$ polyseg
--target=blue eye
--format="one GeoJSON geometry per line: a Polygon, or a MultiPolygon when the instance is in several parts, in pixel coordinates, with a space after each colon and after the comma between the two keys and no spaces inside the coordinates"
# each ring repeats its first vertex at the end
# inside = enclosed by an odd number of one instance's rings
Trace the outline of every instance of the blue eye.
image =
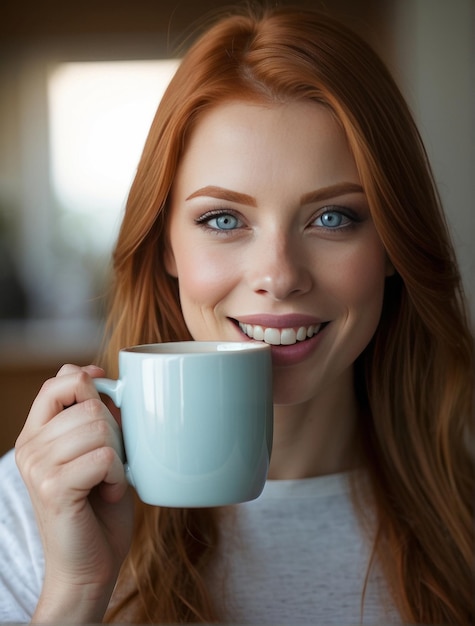
{"type": "Polygon", "coordinates": [[[214,227],[223,230],[232,230],[238,226],[238,221],[236,217],[232,215],[227,214],[223,214],[210,220],[207,224],[212,225],[214,222],[214,227]]]}
{"type": "Polygon", "coordinates": [[[232,231],[242,226],[242,221],[236,216],[231,213],[225,212],[218,213],[209,213],[199,218],[198,223],[212,230],[219,231],[232,231]]]}
{"type": "Polygon", "coordinates": [[[339,211],[334,210],[326,211],[316,218],[315,223],[317,226],[329,229],[335,229],[347,226],[352,222],[351,218],[339,211]]]}

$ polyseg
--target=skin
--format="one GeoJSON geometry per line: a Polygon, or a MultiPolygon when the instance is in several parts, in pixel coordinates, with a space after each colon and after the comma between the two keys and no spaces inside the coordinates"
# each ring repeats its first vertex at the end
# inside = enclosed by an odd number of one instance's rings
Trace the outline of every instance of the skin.
{"type": "MultiPolygon", "coordinates": [[[[172,189],[166,270],[178,279],[184,318],[195,340],[250,340],[236,321],[297,333],[301,325],[321,329],[308,343],[274,347],[275,435],[270,478],[297,478],[340,471],[354,465],[354,433],[358,416],[352,381],[354,360],[367,344],[378,325],[386,276],[393,272],[370,216],[357,171],[342,131],[326,110],[312,103],[293,103],[265,106],[237,102],[219,105],[200,120],[191,136],[172,189]]],[[[92,379],[105,375],[99,367],[66,365],[39,392],[16,446],[16,460],[32,498],[45,553],[45,582],[33,620],[38,623],[101,622],[132,537],[133,506],[123,469],[120,427],[96,392],[92,379]]]]}
{"type": "Polygon", "coordinates": [[[45,576],[43,588],[32,623],[101,623],[121,565],[131,544],[133,519],[133,503],[125,477],[121,456],[122,447],[119,427],[95,390],[92,378],[105,375],[102,369],[91,365],[83,368],[73,365],[64,365],[56,377],[46,382],[34,402],[24,428],[16,443],[16,455],[17,463],[30,493],[45,554],[45,576]]]}
{"type": "Polygon", "coordinates": [[[178,279],[182,309],[186,323],[195,340],[249,340],[235,321],[257,323],[262,327],[300,327],[299,321],[325,325],[303,355],[295,355],[296,346],[274,348],[275,432],[270,478],[298,478],[340,471],[352,466],[357,409],[353,388],[353,363],[372,338],[380,317],[386,276],[393,272],[373,223],[355,164],[343,133],[329,111],[319,105],[303,101],[266,106],[233,101],[219,106],[201,118],[190,139],[172,190],[166,266],[169,273],[178,279]]]}

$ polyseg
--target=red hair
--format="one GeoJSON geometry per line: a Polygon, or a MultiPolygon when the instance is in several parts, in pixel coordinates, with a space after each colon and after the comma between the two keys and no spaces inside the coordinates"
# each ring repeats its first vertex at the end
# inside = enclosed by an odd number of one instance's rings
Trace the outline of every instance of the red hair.
{"type": "MultiPolygon", "coordinates": [[[[208,30],[189,50],[158,107],[131,190],[114,257],[114,284],[108,326],[109,335],[105,361],[113,372],[119,348],[129,344],[190,339],[181,312],[176,280],[167,275],[164,267],[168,195],[189,134],[203,112],[229,99],[275,102],[306,99],[329,108],[345,130],[378,232],[397,274],[387,280],[382,318],[372,342],[356,362],[357,388],[362,409],[361,433],[379,527],[374,546],[374,557],[383,569],[395,601],[405,622],[464,624],[474,619],[473,592],[473,515],[474,473],[467,443],[473,413],[474,351],[457,264],[423,145],[404,100],[382,62],[359,37],[332,20],[312,12],[282,8],[229,16],[208,30]]],[[[117,586],[119,602],[107,618],[115,621],[129,615],[139,622],[213,621],[220,618],[206,588],[204,573],[218,546],[220,510],[195,511],[162,509],[137,503],[137,532],[117,586]]],[[[362,492],[355,493],[363,519],[362,492]]]]}

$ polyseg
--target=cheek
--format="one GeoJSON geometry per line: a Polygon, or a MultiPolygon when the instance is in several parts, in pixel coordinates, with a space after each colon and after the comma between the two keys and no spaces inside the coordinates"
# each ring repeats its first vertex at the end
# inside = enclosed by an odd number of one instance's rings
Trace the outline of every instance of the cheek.
{"type": "Polygon", "coordinates": [[[213,250],[204,250],[189,248],[179,251],[175,255],[178,283],[183,307],[188,301],[204,306],[213,306],[223,298],[230,289],[235,280],[232,267],[221,254],[213,253],[213,250]]]}
{"type": "Polygon", "coordinates": [[[327,273],[325,280],[328,291],[332,293],[336,300],[347,309],[349,316],[363,316],[370,325],[374,324],[379,318],[383,298],[387,266],[385,253],[379,242],[370,242],[364,246],[349,252],[343,257],[335,260],[331,272],[327,273]]]}

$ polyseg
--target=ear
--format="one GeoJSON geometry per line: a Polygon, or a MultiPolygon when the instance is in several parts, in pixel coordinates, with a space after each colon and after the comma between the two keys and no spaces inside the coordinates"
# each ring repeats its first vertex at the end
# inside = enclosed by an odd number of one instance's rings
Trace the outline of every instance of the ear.
{"type": "Polygon", "coordinates": [[[164,258],[164,263],[167,274],[177,279],[178,274],[176,262],[174,254],[169,242],[167,241],[165,245],[164,255],[163,260],[164,258]]]}

